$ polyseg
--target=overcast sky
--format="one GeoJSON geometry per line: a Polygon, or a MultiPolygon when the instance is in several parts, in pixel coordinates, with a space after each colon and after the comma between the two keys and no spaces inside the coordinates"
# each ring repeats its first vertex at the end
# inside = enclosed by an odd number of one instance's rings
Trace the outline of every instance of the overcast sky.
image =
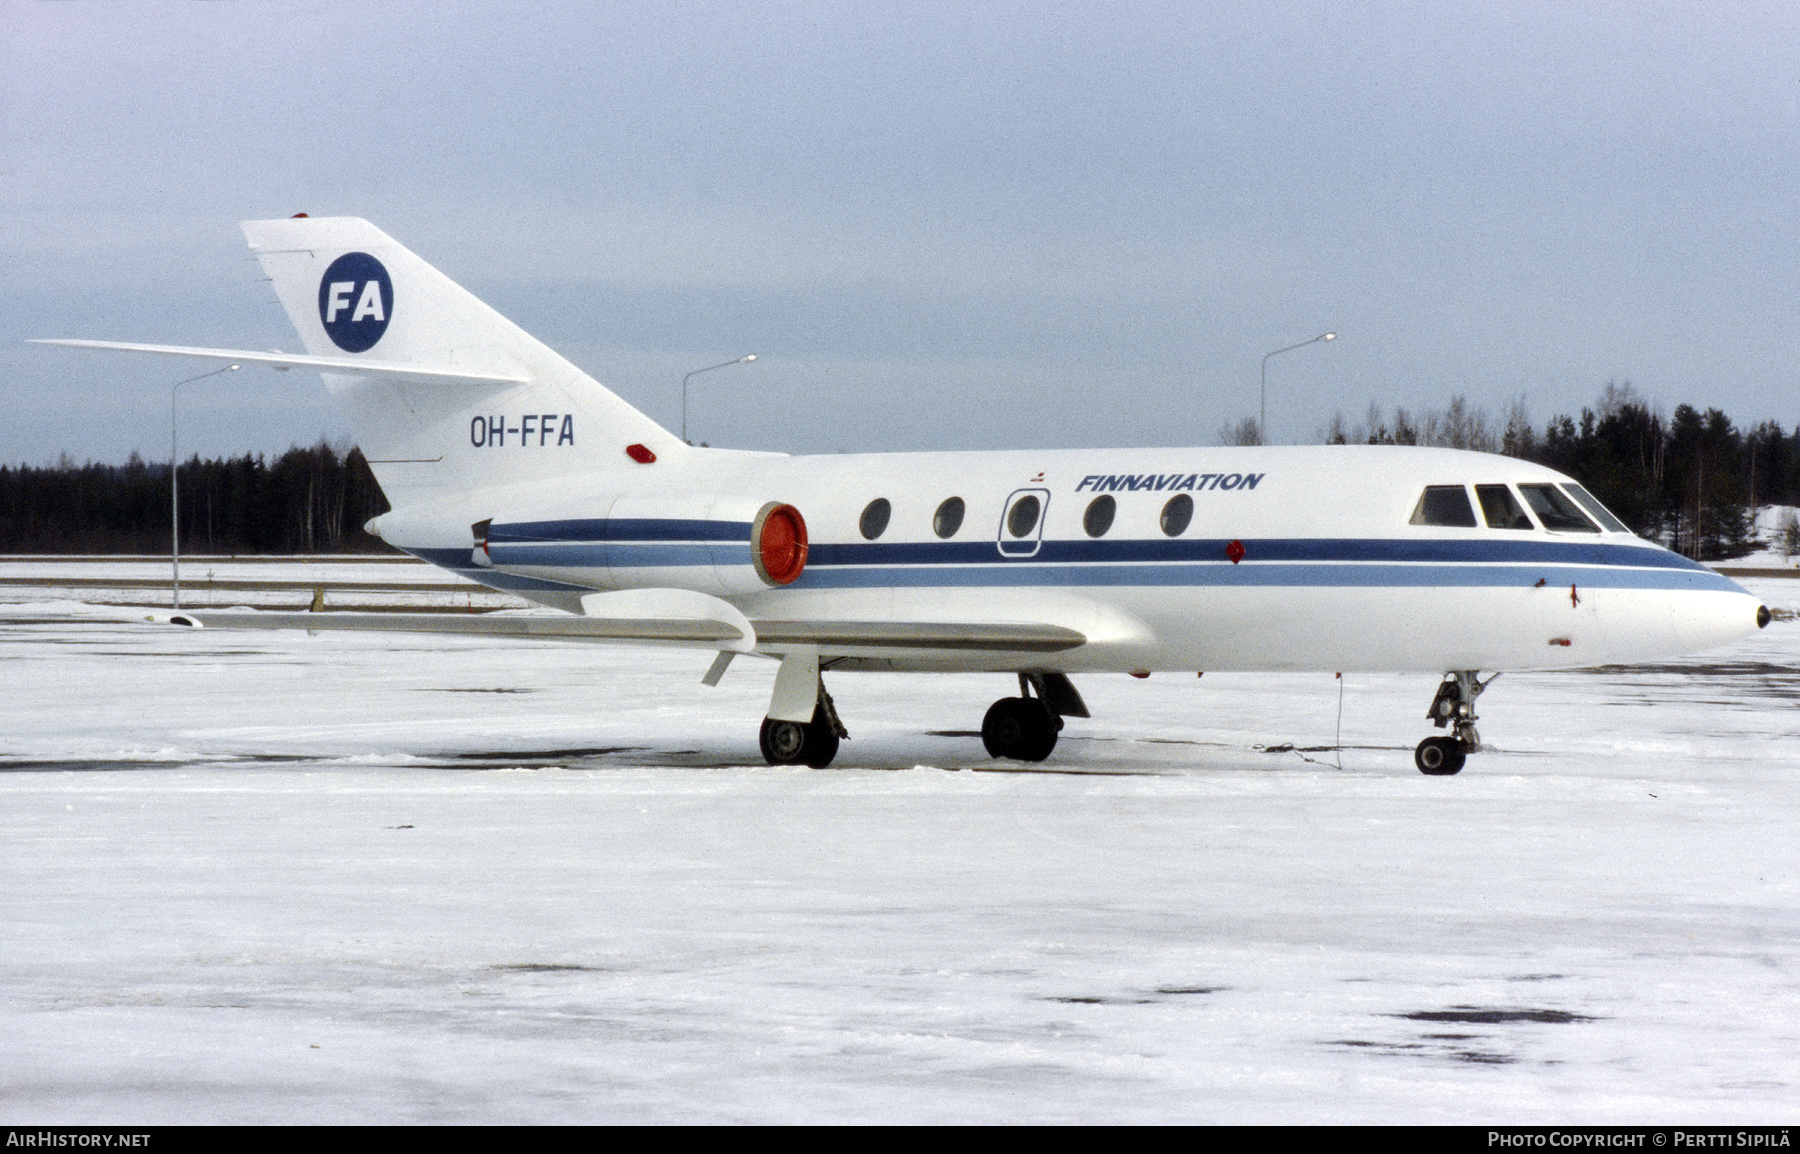
{"type": "MultiPolygon", "coordinates": [[[[168,392],[185,363],[28,346],[34,336],[296,349],[298,342],[245,250],[237,221],[298,213],[365,216],[666,425],[678,424],[681,374],[750,351],[759,361],[695,378],[691,434],[712,443],[794,451],[1216,443],[1220,427],[1255,414],[1262,355],[1331,329],[1341,337],[1269,361],[1271,439],[1316,440],[1335,409],[1357,422],[1369,404],[1440,407],[1457,393],[1497,415],[1522,395],[1536,421],[1589,404],[1609,381],[1630,381],[1655,403],[1722,407],[1739,423],[1800,420],[1795,313],[1800,287],[1800,21],[1784,2],[1678,2],[977,3],[417,3],[298,0],[0,0],[0,463],[168,456],[168,392]]],[[[184,390],[183,452],[276,451],[323,435],[349,440],[315,375],[247,370],[184,390]]]]}

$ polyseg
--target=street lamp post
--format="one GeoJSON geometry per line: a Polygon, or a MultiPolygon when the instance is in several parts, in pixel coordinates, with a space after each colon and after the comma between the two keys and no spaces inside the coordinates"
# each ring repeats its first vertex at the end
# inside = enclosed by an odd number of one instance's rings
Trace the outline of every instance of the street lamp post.
{"type": "Polygon", "coordinates": [[[184,385],[209,377],[231,371],[236,371],[241,367],[234,363],[219,369],[177,382],[171,389],[171,541],[173,609],[180,610],[179,559],[179,505],[178,482],[179,459],[178,450],[178,403],[179,389],[184,385]]]}
{"type": "Polygon", "coordinates": [[[756,354],[748,354],[731,360],[687,373],[683,379],[681,436],[684,443],[690,443],[687,437],[688,383],[692,376],[741,363],[754,362],[757,358],[756,354]]]}
{"type": "Polygon", "coordinates": [[[1267,434],[1266,411],[1266,377],[1268,360],[1274,356],[1315,343],[1332,341],[1336,339],[1335,332],[1328,332],[1309,340],[1276,350],[1266,355],[1262,360],[1261,411],[1258,430],[1259,443],[1266,445],[1270,442],[1267,434]]]}

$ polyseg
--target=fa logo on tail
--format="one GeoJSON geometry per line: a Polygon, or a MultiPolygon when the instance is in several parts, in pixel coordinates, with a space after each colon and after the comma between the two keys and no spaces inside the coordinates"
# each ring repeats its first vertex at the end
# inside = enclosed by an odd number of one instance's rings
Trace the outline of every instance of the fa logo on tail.
{"type": "Polygon", "coordinates": [[[364,252],[350,252],[334,260],[321,279],[319,290],[319,315],[326,333],[337,346],[347,352],[358,353],[373,347],[384,334],[392,314],[393,288],[387,270],[376,258],[364,252]]]}

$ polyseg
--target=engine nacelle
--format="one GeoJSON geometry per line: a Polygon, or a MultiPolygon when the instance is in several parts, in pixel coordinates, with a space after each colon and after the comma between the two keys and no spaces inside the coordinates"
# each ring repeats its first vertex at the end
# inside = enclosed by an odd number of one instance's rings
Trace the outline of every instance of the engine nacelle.
{"type": "Polygon", "coordinates": [[[718,595],[744,594],[791,584],[803,574],[808,549],[805,519],[791,504],[717,496],[665,497],[627,495],[614,498],[602,517],[499,517],[474,525],[474,561],[511,573],[566,582],[573,580],[599,589],[682,588],[718,595]]]}

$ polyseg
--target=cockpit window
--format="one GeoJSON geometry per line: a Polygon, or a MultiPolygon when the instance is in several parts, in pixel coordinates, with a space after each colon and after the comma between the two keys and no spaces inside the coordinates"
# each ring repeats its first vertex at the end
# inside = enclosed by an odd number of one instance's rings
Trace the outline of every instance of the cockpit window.
{"type": "Polygon", "coordinates": [[[1476,485],[1476,495],[1489,528],[1531,530],[1536,527],[1518,503],[1507,486],[1502,484],[1476,485]]]}
{"type": "Polygon", "coordinates": [[[1631,530],[1580,484],[1564,483],[1561,487],[1608,530],[1616,532],[1630,532],[1631,530]]]}
{"type": "Polygon", "coordinates": [[[1477,522],[1465,488],[1460,485],[1428,486],[1424,491],[1410,519],[1410,524],[1467,527],[1476,527],[1477,522]]]}
{"type": "Polygon", "coordinates": [[[1552,484],[1520,484],[1520,491],[1546,529],[1553,531],[1599,533],[1599,527],[1586,517],[1567,496],[1552,484]]]}

